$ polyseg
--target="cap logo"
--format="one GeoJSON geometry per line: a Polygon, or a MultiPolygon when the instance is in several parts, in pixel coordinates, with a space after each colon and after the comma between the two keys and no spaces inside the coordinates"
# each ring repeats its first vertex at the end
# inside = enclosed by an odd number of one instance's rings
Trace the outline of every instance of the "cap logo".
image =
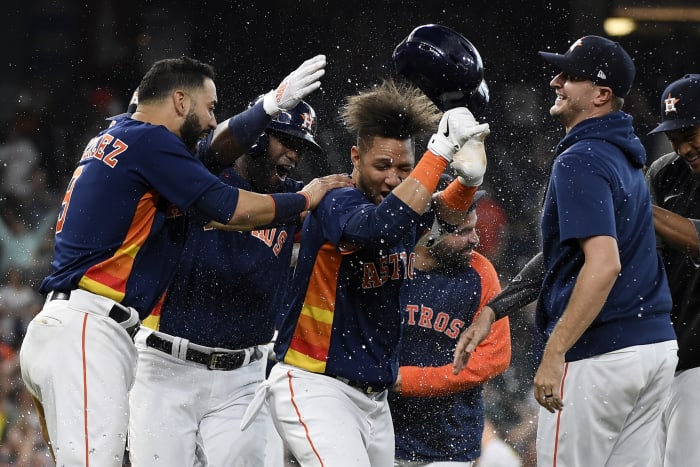
{"type": "Polygon", "coordinates": [[[309,113],[302,113],[301,116],[302,119],[301,128],[306,130],[311,131],[313,124],[314,120],[311,114],[309,113]]]}
{"type": "Polygon", "coordinates": [[[677,112],[677,109],[675,105],[680,100],[677,98],[673,98],[670,92],[669,91],[668,99],[667,97],[664,101],[665,105],[665,114],[667,115],[671,112],[677,112]]]}
{"type": "Polygon", "coordinates": [[[608,78],[607,77],[605,73],[601,70],[599,70],[597,74],[597,78],[604,80],[608,78]]]}
{"type": "Polygon", "coordinates": [[[572,52],[575,47],[579,47],[583,46],[583,43],[581,39],[579,39],[573,43],[570,47],[568,52],[572,52]]]}

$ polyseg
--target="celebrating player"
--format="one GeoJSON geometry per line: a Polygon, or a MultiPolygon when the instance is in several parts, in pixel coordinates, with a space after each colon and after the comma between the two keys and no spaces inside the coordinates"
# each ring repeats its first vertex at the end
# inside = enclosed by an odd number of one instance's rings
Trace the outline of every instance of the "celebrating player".
{"type": "Polygon", "coordinates": [[[484,137],[488,134],[488,124],[479,125],[465,107],[445,112],[425,154],[414,169],[414,135],[432,126],[437,118],[434,106],[418,89],[386,81],[380,86],[348,98],[342,113],[344,123],[357,135],[357,145],[350,150],[355,188],[334,190],[320,211],[307,216],[302,231],[302,240],[289,298],[275,348],[279,360],[249,408],[248,418],[258,410],[266,395],[276,429],[301,465],[366,466],[392,465],[394,456],[393,429],[386,391],[395,383],[398,367],[398,346],[401,329],[399,293],[402,282],[413,277],[413,250],[422,215],[428,211],[441,173],[455,157],[453,166],[461,168],[462,179],[453,183],[434,200],[440,217],[449,223],[457,222],[469,206],[485,171],[484,137]],[[458,158],[454,155],[460,147],[464,149],[458,158]]]}
{"type": "MultiPolygon", "coordinates": [[[[642,171],[647,155],[632,128],[632,118],[620,110],[632,85],[635,71],[631,58],[618,43],[596,36],[586,36],[576,41],[564,55],[540,52],[544,59],[562,71],[549,83],[558,96],[550,111],[566,127],[566,134],[557,148],[545,201],[542,222],[543,254],[526,265],[522,290],[514,295],[526,298],[530,284],[541,283],[537,311],[537,325],[548,338],[534,381],[534,394],[540,408],[537,441],[538,465],[578,466],[583,465],[646,465],[653,451],[650,442],[656,435],[677,360],[677,344],[670,317],[671,297],[664,268],[656,251],[650,195],[642,171]],[[539,270],[545,271],[541,281],[536,280],[539,270]]],[[[462,333],[455,354],[456,371],[462,367],[482,332],[479,325],[462,333]]],[[[478,320],[493,319],[493,313],[485,308],[478,320]]]]}
{"type": "MultiPolygon", "coordinates": [[[[248,229],[285,220],[315,206],[328,189],[347,184],[338,176],[315,180],[298,193],[258,194],[230,187],[211,174],[193,154],[199,141],[217,128],[214,110],[218,100],[211,66],[187,57],[157,61],[139,83],[139,104],[133,116],[120,118],[115,125],[97,135],[88,144],[69,183],[58,217],[52,273],[43,281],[40,290],[48,295],[45,306],[30,324],[21,349],[22,378],[35,400],[56,465],[85,466],[121,466],[129,417],[128,396],[136,370],[136,349],[131,339],[142,317],[147,316],[163,293],[181,253],[183,241],[181,218],[173,217],[167,207],[171,202],[182,210],[192,207],[218,222],[248,229]]],[[[293,83],[289,81],[269,101],[280,110],[295,106],[305,93],[316,88],[324,66],[293,83]]]]}
{"type": "Polygon", "coordinates": [[[661,97],[661,123],[651,133],[666,133],[674,151],[661,157],[652,164],[646,174],[653,201],[654,222],[657,232],[663,239],[661,250],[669,280],[673,304],[671,317],[678,337],[679,359],[671,387],[670,399],[664,411],[658,439],[658,454],[652,457],[649,466],[678,467],[688,465],[689,459],[700,459],[700,445],[697,441],[700,430],[700,394],[697,389],[700,382],[700,360],[698,308],[700,304],[700,271],[697,266],[700,255],[698,240],[700,229],[700,205],[697,201],[700,191],[698,180],[700,169],[700,74],[689,74],[667,86],[661,97]]]}
{"type": "MultiPolygon", "coordinates": [[[[480,385],[507,369],[510,361],[511,347],[508,317],[495,322],[490,334],[480,345],[465,371],[452,376],[452,352],[459,332],[500,289],[497,273],[490,261],[473,249],[478,245],[476,200],[462,222],[449,228],[443,227],[436,221],[437,239],[430,232],[423,237],[416,248],[413,280],[404,285],[401,296],[401,306],[405,313],[398,379],[389,398],[395,430],[396,457],[395,466],[429,465],[437,461],[439,465],[470,466],[480,455],[481,440],[484,427],[484,410],[480,385]],[[440,230],[450,230],[441,236],[440,230]]],[[[477,192],[476,199],[485,192],[477,192]]]]}
{"type": "MultiPolygon", "coordinates": [[[[235,460],[242,465],[263,465],[266,451],[266,417],[259,416],[252,427],[244,432],[240,431],[240,420],[257,387],[265,378],[267,349],[257,346],[271,341],[274,328],[274,319],[281,306],[290,268],[293,240],[300,222],[292,222],[250,232],[231,232],[206,227],[209,220],[192,212],[184,251],[160,312],[144,321],[159,332],[144,327],[135,340],[139,355],[135,385],[131,392],[131,413],[129,433],[130,457],[134,465],[144,465],[157,458],[166,465],[195,465],[195,457],[204,457],[209,465],[229,465],[235,460]],[[178,346],[183,346],[188,350],[177,351],[178,346]]],[[[322,151],[314,139],[316,119],[314,110],[303,100],[294,108],[280,113],[270,121],[251,149],[220,174],[221,180],[232,186],[261,193],[296,192],[304,185],[286,176],[297,165],[303,151],[322,151]]],[[[248,129],[258,121],[265,121],[262,99],[247,111],[237,116],[237,125],[248,129]]]]}

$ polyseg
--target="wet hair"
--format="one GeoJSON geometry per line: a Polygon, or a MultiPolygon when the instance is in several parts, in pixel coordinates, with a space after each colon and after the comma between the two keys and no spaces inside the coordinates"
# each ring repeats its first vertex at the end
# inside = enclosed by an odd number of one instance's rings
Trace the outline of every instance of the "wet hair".
{"type": "Polygon", "coordinates": [[[403,140],[412,138],[421,132],[433,130],[439,120],[440,115],[435,105],[418,88],[403,82],[397,83],[390,79],[384,81],[379,85],[355,95],[347,97],[346,102],[341,111],[340,118],[342,122],[349,130],[357,135],[358,141],[358,146],[363,147],[363,143],[370,144],[373,137],[382,137],[403,140]]]}
{"type": "Polygon", "coordinates": [[[139,102],[151,102],[163,99],[176,89],[192,89],[202,87],[206,78],[214,80],[215,76],[213,67],[190,57],[183,56],[179,58],[164,59],[155,62],[142,79],[138,87],[138,96],[139,102]]]}

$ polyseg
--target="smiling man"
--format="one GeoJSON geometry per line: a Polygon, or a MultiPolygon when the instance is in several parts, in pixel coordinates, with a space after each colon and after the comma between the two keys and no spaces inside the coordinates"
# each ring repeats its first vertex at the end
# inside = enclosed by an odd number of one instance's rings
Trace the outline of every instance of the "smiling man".
{"type": "Polygon", "coordinates": [[[661,95],[660,106],[662,122],[650,133],[665,133],[674,151],[661,157],[652,164],[646,174],[654,203],[654,221],[657,232],[663,239],[659,244],[668,275],[673,301],[672,320],[678,337],[679,359],[672,385],[669,403],[665,409],[658,440],[658,457],[652,458],[649,466],[677,467],[687,465],[689,459],[700,459],[700,445],[697,441],[700,430],[700,393],[697,389],[700,384],[700,321],[697,316],[700,305],[700,280],[698,236],[700,229],[700,102],[700,74],[689,74],[669,84],[661,95]]]}
{"type": "Polygon", "coordinates": [[[413,279],[414,246],[425,222],[432,226],[433,214],[454,225],[464,218],[486,169],[483,139],[488,133],[488,124],[479,124],[465,107],[445,111],[425,153],[415,166],[415,136],[432,128],[439,116],[434,106],[418,89],[389,81],[348,98],[341,114],[346,125],[356,135],[356,144],[349,149],[355,187],[333,191],[320,213],[307,216],[302,231],[300,250],[275,348],[278,361],[249,411],[253,413],[267,399],[276,428],[301,466],[392,466],[394,458],[393,426],[386,394],[397,378],[401,317],[399,294],[403,282],[413,279]],[[452,160],[458,159],[461,177],[433,198],[441,174],[452,160]]]}
{"type": "Polygon", "coordinates": [[[576,41],[565,54],[539,52],[558,72],[549,84],[557,96],[550,112],[567,130],[557,147],[545,199],[541,224],[545,273],[536,313],[536,323],[548,340],[534,380],[534,394],[540,406],[537,441],[538,466],[621,465],[646,465],[658,427],[677,361],[677,343],[670,319],[671,299],[664,268],[656,249],[650,197],[642,169],[646,161],[645,149],[633,131],[632,118],[620,110],[632,86],[635,68],[631,58],[620,44],[599,36],[586,36],[576,41]]]}

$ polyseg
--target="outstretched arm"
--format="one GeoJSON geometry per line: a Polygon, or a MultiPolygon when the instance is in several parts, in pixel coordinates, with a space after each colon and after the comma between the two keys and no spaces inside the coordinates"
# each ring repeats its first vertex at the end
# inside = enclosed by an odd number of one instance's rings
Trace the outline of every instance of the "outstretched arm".
{"type": "Polygon", "coordinates": [[[698,238],[698,230],[700,227],[700,221],[689,219],[653,204],[653,220],[656,233],[670,246],[687,254],[695,260],[700,260],[700,248],[698,238]]]}
{"type": "Polygon", "coordinates": [[[306,211],[315,209],[326,194],[332,189],[352,186],[352,180],[346,175],[335,174],[314,179],[297,193],[260,194],[243,190],[239,190],[238,204],[234,213],[226,226],[209,224],[213,227],[223,228],[227,230],[241,230],[245,231],[252,230],[260,226],[284,223],[306,211]]]}
{"type": "Polygon", "coordinates": [[[291,73],[274,89],[265,94],[261,100],[249,109],[220,123],[214,131],[210,150],[219,163],[227,165],[243,154],[251,147],[273,117],[277,116],[281,112],[292,109],[298,105],[300,101],[320,87],[320,79],[325,73],[326,59],[325,55],[317,55],[303,63],[291,73]]]}
{"type": "Polygon", "coordinates": [[[453,365],[453,370],[456,375],[467,366],[470,356],[490,332],[492,323],[497,320],[508,315],[514,311],[520,310],[528,304],[536,300],[539,294],[545,273],[542,253],[540,252],[532,258],[506,287],[481,310],[470,326],[461,333],[455,351],[453,365]]]}

